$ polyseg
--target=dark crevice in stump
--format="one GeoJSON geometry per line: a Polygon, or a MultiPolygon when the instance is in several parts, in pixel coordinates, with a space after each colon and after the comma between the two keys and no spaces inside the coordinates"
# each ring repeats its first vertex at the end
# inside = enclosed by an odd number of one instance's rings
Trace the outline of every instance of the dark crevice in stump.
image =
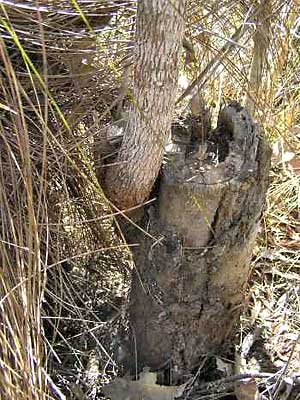
{"type": "Polygon", "coordinates": [[[156,370],[170,361],[180,376],[190,371],[197,365],[200,355],[218,351],[233,332],[244,301],[245,287],[249,276],[250,260],[266,196],[270,161],[270,148],[258,134],[258,128],[252,121],[246,110],[235,103],[231,103],[220,114],[217,128],[209,134],[206,143],[200,143],[195,153],[191,151],[169,154],[162,170],[157,203],[149,207],[144,217],[144,229],[158,240],[154,241],[142,233],[136,233],[140,245],[134,256],[138,272],[134,277],[131,295],[130,316],[133,335],[130,362],[131,369],[135,370],[135,359],[139,369],[146,365],[156,370]]]}

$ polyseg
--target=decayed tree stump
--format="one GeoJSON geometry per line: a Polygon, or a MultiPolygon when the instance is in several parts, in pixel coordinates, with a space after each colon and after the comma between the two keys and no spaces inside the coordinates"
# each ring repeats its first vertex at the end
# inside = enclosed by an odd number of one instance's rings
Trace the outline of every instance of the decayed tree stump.
{"type": "Polygon", "coordinates": [[[140,246],[135,255],[137,270],[133,283],[131,296],[130,317],[133,335],[131,354],[132,368],[136,359],[139,369],[146,365],[156,370],[170,360],[181,374],[191,370],[197,363],[200,355],[217,350],[232,333],[244,301],[245,286],[249,277],[250,259],[266,197],[271,150],[259,133],[246,110],[233,102],[220,113],[217,129],[210,133],[206,143],[202,143],[197,151],[170,155],[163,167],[157,202],[148,209],[144,227],[157,241],[151,239],[142,233],[138,234],[140,246]]]}

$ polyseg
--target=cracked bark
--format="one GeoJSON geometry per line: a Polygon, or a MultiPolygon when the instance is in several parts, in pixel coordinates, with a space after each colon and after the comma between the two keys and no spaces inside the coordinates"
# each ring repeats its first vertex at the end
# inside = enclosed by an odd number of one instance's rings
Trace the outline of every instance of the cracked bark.
{"type": "Polygon", "coordinates": [[[208,136],[205,157],[199,160],[197,153],[170,155],[169,160],[163,167],[157,202],[149,208],[144,219],[144,228],[157,239],[156,243],[138,231],[133,239],[141,244],[135,256],[138,273],[134,278],[131,296],[130,319],[135,340],[129,359],[138,361],[139,369],[146,365],[156,369],[170,360],[181,376],[195,367],[200,355],[218,351],[234,331],[234,327],[244,302],[245,286],[248,282],[251,255],[263,208],[267,189],[270,158],[270,149],[263,139],[258,136],[258,130],[245,109],[233,102],[221,112],[217,128],[208,136]]]}

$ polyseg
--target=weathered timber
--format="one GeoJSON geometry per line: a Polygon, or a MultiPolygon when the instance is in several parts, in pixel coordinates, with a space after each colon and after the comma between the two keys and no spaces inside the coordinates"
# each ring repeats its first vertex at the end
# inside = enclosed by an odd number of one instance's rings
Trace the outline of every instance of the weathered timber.
{"type": "Polygon", "coordinates": [[[267,188],[270,159],[270,149],[263,138],[258,136],[258,128],[252,121],[247,111],[236,103],[230,103],[220,114],[217,128],[210,133],[206,143],[201,143],[197,151],[170,155],[162,170],[157,202],[147,210],[144,227],[157,241],[151,239],[141,232],[137,234],[140,245],[135,255],[137,270],[131,291],[130,319],[133,335],[131,354],[132,370],[136,361],[139,369],[146,365],[156,370],[170,361],[180,375],[189,371],[196,365],[201,354],[218,351],[234,331],[239,314],[244,302],[245,288],[249,276],[251,256],[264,205],[267,188]]]}

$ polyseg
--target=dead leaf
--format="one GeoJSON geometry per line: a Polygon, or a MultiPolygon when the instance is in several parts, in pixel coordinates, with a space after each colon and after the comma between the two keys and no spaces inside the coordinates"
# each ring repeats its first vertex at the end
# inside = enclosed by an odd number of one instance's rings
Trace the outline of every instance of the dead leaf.
{"type": "Polygon", "coordinates": [[[295,157],[295,153],[288,151],[287,151],[283,153],[282,158],[282,162],[286,163],[290,163],[294,158],[295,157]]]}
{"type": "Polygon", "coordinates": [[[280,247],[284,248],[299,249],[300,247],[300,240],[282,240],[276,243],[280,247]]]}
{"type": "Polygon", "coordinates": [[[222,358],[216,357],[216,359],[217,369],[222,372],[226,376],[231,376],[233,371],[232,362],[226,362],[221,359],[222,358]]]}
{"type": "Polygon", "coordinates": [[[257,385],[255,381],[251,381],[237,386],[236,386],[235,390],[235,394],[238,400],[259,400],[262,398],[261,397],[258,390],[257,385]]]}
{"type": "Polygon", "coordinates": [[[112,400],[173,400],[182,395],[186,385],[184,384],[180,386],[164,386],[156,384],[156,373],[149,372],[149,368],[145,368],[140,375],[140,379],[138,381],[134,381],[124,378],[118,378],[103,388],[103,393],[112,400]]]}
{"type": "Polygon", "coordinates": [[[288,161],[288,165],[289,169],[295,176],[299,176],[300,174],[300,159],[295,157],[295,158],[292,159],[288,161]]]}

